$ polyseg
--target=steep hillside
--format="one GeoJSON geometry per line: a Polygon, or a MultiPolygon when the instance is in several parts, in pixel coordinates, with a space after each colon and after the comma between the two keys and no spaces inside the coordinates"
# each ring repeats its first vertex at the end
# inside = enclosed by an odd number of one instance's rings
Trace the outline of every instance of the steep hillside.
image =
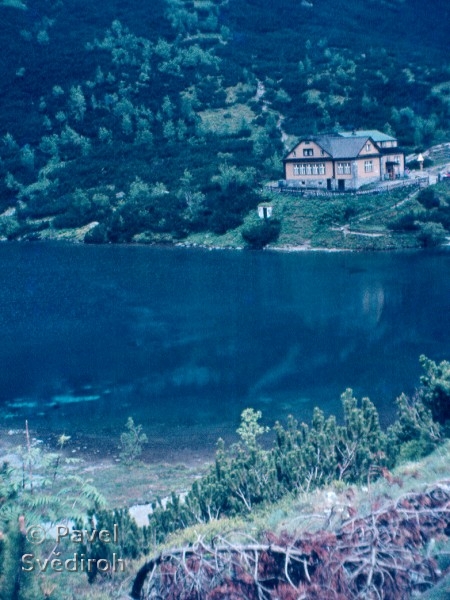
{"type": "Polygon", "coordinates": [[[9,211],[1,223],[0,235],[8,238],[41,237],[48,228],[59,230],[86,227],[86,241],[169,241],[185,237],[188,233],[208,231],[220,234],[241,224],[246,213],[261,200],[256,190],[260,182],[281,176],[281,159],[291,136],[343,127],[375,127],[396,133],[404,146],[413,149],[444,141],[450,136],[450,65],[448,58],[449,8],[440,3],[394,0],[347,2],[327,0],[312,2],[293,0],[266,2],[259,0],[156,0],[150,4],[112,0],[105,6],[81,0],[4,0],[0,5],[0,30],[3,52],[0,62],[3,109],[0,115],[0,211],[9,211]]]}

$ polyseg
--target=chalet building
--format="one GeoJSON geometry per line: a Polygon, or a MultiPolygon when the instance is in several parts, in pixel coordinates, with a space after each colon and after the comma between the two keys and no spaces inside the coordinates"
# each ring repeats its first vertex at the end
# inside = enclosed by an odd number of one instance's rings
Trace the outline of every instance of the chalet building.
{"type": "Polygon", "coordinates": [[[356,190],[362,186],[382,180],[400,178],[404,176],[404,153],[400,150],[396,139],[376,130],[361,130],[328,135],[313,136],[301,139],[284,159],[284,180],[279,183],[281,187],[298,187],[322,189],[339,191],[356,190]]]}

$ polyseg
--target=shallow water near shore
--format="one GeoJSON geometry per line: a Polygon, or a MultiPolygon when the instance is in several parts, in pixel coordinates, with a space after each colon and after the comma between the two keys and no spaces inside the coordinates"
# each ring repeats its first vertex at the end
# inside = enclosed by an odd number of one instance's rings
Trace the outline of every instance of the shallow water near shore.
{"type": "Polygon", "coordinates": [[[268,425],[291,414],[300,420],[309,420],[315,404],[329,412],[340,412],[340,396],[346,387],[352,387],[358,396],[367,395],[376,403],[385,424],[393,417],[394,399],[401,391],[412,392],[420,377],[419,355],[423,353],[436,361],[450,357],[450,251],[373,254],[341,253],[220,252],[196,249],[131,246],[87,246],[52,243],[0,245],[0,365],[0,422],[4,429],[22,428],[26,418],[37,437],[68,434],[81,450],[100,454],[114,453],[128,415],[141,424],[149,437],[153,457],[177,457],[189,452],[212,453],[219,435],[231,440],[243,409],[250,406],[261,410],[268,425]]]}

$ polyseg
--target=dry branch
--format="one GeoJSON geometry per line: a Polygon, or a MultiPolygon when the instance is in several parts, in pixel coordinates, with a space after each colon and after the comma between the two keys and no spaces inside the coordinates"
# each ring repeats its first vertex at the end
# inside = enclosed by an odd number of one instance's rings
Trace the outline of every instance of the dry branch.
{"type": "Polygon", "coordinates": [[[238,543],[219,537],[209,544],[200,538],[192,546],[164,551],[145,564],[136,575],[131,594],[134,600],[148,600],[162,597],[168,600],[215,600],[219,598],[257,600],[307,598],[311,600],[348,600],[360,598],[386,600],[398,600],[411,596],[413,591],[423,591],[434,585],[441,575],[435,560],[422,550],[434,539],[450,535],[450,488],[442,484],[422,493],[405,494],[395,502],[391,501],[365,517],[353,518],[343,523],[336,532],[320,531],[297,538],[284,534],[277,536],[267,532],[267,543],[259,543],[254,540],[238,543]],[[150,574],[146,592],[142,588],[150,574]]]}

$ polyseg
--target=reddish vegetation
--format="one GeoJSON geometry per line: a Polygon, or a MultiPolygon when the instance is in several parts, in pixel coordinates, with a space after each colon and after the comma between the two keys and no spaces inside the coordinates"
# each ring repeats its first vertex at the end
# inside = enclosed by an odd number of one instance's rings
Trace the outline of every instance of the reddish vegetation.
{"type": "Polygon", "coordinates": [[[365,517],[354,517],[344,522],[336,532],[323,530],[315,533],[305,533],[299,539],[286,534],[279,536],[270,533],[266,535],[267,543],[235,543],[219,537],[209,545],[200,540],[193,546],[164,552],[144,565],[136,576],[131,598],[147,598],[162,597],[168,600],[276,600],[324,600],[375,599],[398,600],[411,597],[412,591],[423,591],[434,585],[442,574],[430,553],[423,551],[432,541],[450,535],[450,487],[441,485],[422,493],[407,493],[395,502],[390,501],[381,506],[374,506],[372,513],[365,517]]]}

